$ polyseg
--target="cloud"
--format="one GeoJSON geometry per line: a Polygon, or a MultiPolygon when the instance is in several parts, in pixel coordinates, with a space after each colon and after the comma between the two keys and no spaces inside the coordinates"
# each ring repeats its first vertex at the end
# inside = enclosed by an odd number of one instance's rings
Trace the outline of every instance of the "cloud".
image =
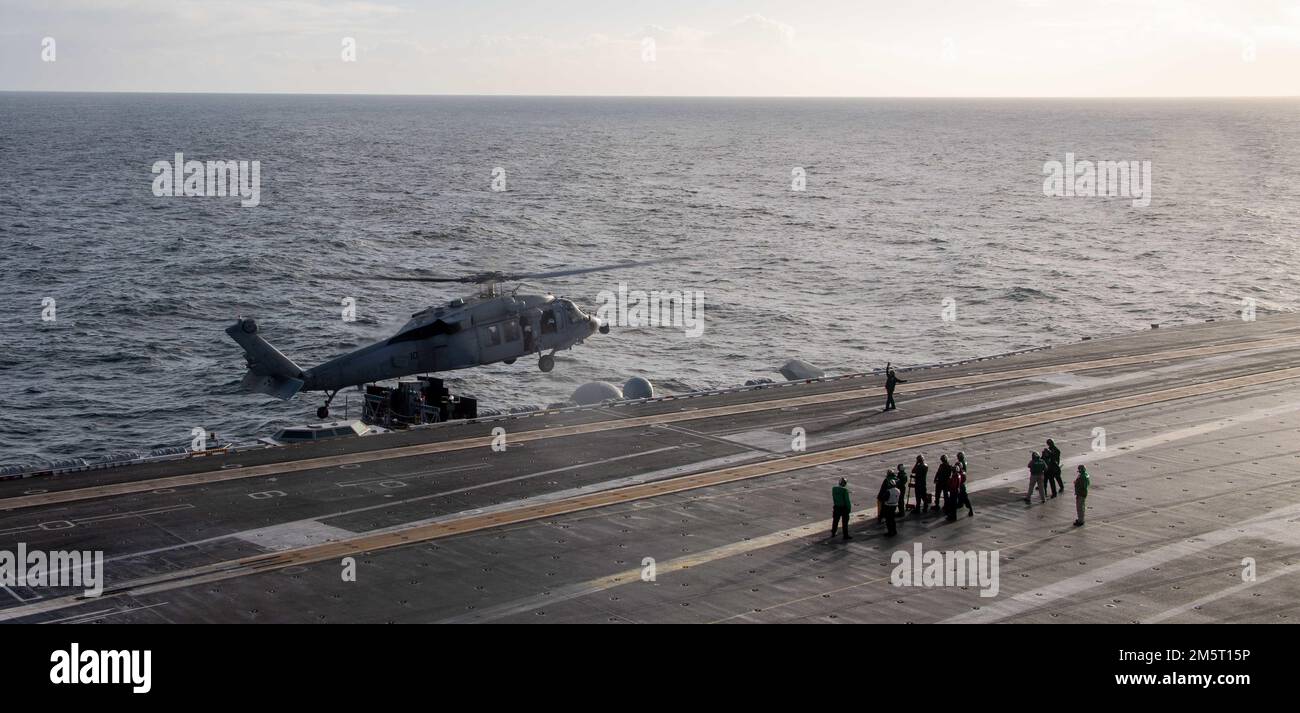
{"type": "Polygon", "coordinates": [[[771,50],[788,50],[794,46],[795,29],[790,25],[752,13],[733,23],[721,31],[707,36],[705,41],[709,46],[727,49],[739,52],[759,52],[771,50]]]}

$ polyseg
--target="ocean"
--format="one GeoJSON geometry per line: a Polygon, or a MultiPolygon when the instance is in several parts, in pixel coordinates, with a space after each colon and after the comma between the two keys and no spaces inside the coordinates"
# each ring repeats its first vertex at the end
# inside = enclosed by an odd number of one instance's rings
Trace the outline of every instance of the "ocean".
{"type": "Polygon", "coordinates": [[[188,444],[195,426],[241,441],[313,419],[317,394],[283,402],[238,391],[244,357],[222,330],[240,315],[257,317],[263,336],[304,367],[388,336],[415,311],[473,291],[472,286],[374,281],[366,276],[527,272],[669,257],[680,259],[642,268],[524,283],[521,290],[552,291],[593,309],[598,293],[618,289],[704,291],[706,328],[696,337],[672,327],[619,328],[560,355],[554,372],[542,374],[532,359],[444,374],[453,390],[500,409],[564,401],[580,383],[644,377],[668,392],[741,385],[797,357],[835,373],[948,361],[1168,325],[1300,307],[1300,100],[987,100],[570,98],[0,93],[0,464],[188,444]],[[238,197],[156,196],[152,166],[177,154],[200,161],[258,161],[260,204],[245,208],[238,197]],[[1123,196],[1044,195],[1045,165],[1069,161],[1151,162],[1149,206],[1123,196]],[[356,321],[341,318],[348,297],[355,303],[356,321]]]}

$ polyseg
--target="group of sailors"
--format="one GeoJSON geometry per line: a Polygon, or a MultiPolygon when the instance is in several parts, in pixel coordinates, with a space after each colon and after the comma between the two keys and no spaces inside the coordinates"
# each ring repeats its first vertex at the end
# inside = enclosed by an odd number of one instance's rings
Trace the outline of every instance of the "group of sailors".
{"type": "MultiPolygon", "coordinates": [[[[896,536],[898,518],[907,516],[909,492],[914,499],[913,514],[920,516],[926,513],[943,513],[948,521],[956,521],[961,508],[966,508],[969,517],[975,514],[967,489],[968,465],[964,452],[958,452],[954,461],[950,462],[947,455],[941,455],[939,465],[935,470],[933,500],[927,489],[929,468],[923,455],[918,455],[909,475],[904,463],[888,471],[877,494],[877,524],[884,522],[887,536],[896,536]]],[[[1052,439],[1048,439],[1042,452],[1033,452],[1027,467],[1030,474],[1029,489],[1023,501],[1031,503],[1034,490],[1038,489],[1041,502],[1047,502],[1046,487],[1050,485],[1052,499],[1065,492],[1061,471],[1061,452],[1052,439]]],[[[846,479],[842,478],[832,489],[833,511],[832,538],[842,529],[843,540],[852,540],[847,528],[852,507],[846,479]]],[[[1090,485],[1090,478],[1084,465],[1079,465],[1073,485],[1076,499],[1076,527],[1084,524],[1085,503],[1090,485]]]]}
{"type": "MultiPolygon", "coordinates": [[[[1062,479],[1061,452],[1052,439],[1047,439],[1045,448],[1040,452],[1031,451],[1027,468],[1030,474],[1029,486],[1024,499],[1025,504],[1032,504],[1032,497],[1036,488],[1039,494],[1040,503],[1045,503],[1048,498],[1046,491],[1050,484],[1052,499],[1065,492],[1065,487],[1062,479]]],[[[1076,500],[1076,519],[1074,523],[1075,527],[1084,525],[1085,503],[1090,487],[1090,477],[1084,465],[1077,465],[1077,475],[1073,483],[1076,500]]]]}
{"type": "Polygon", "coordinates": [[[1030,475],[1029,489],[1024,499],[1025,504],[1031,503],[1035,487],[1039,492],[1041,502],[1046,502],[1046,487],[1050,484],[1053,499],[1064,492],[1064,485],[1062,481],[1061,452],[1052,439],[1047,439],[1045,448],[1040,452],[1030,451],[1030,460],[1027,465],[1030,475]]]}

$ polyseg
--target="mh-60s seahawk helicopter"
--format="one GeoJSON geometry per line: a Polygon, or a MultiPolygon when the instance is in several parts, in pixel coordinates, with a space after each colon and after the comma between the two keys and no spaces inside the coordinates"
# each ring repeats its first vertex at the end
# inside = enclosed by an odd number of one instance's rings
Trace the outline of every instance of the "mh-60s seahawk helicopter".
{"type": "Polygon", "coordinates": [[[550,278],[647,265],[662,261],[656,260],[529,274],[482,273],[463,277],[380,277],[366,278],[410,282],[450,282],[476,284],[481,288],[475,296],[455,298],[444,306],[431,306],[415,314],[394,336],[338,357],[310,369],[302,369],[258,334],[258,325],[252,318],[242,318],[225,330],[245,351],[248,370],[240,385],[245,389],[287,400],[300,391],[324,391],[326,403],[317,410],[318,418],[327,418],[329,406],[339,389],[421,373],[440,372],[501,362],[511,364],[521,357],[538,354],[540,371],[549,372],[555,367],[554,352],[579,344],[596,331],[607,335],[610,327],[595,316],[584,313],[572,300],[547,294],[518,294],[518,288],[506,294],[497,289],[500,282],[550,278]]]}

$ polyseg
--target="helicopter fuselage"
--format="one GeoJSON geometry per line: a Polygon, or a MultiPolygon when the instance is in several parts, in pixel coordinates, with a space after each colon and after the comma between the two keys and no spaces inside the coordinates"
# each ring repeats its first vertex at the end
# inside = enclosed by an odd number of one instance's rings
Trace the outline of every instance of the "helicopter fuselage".
{"type": "Polygon", "coordinates": [[[326,391],[421,373],[441,372],[507,361],[534,354],[551,353],[579,344],[602,326],[598,319],[582,312],[572,301],[547,295],[498,295],[489,297],[459,298],[444,306],[430,308],[416,314],[392,337],[331,360],[306,371],[303,390],[326,391]]]}
{"type": "Polygon", "coordinates": [[[545,372],[554,367],[554,352],[579,344],[596,331],[609,332],[601,320],[580,310],[571,300],[547,295],[488,293],[460,299],[416,313],[394,336],[335,358],[310,369],[301,369],[257,334],[258,327],[253,319],[242,319],[225,331],[244,348],[249,370],[242,383],[245,389],[288,399],[299,391],[324,391],[327,395],[326,406],[318,411],[327,413],[329,401],[342,388],[419,374],[455,370],[501,362],[510,363],[521,357],[539,354],[539,367],[545,372]]]}

